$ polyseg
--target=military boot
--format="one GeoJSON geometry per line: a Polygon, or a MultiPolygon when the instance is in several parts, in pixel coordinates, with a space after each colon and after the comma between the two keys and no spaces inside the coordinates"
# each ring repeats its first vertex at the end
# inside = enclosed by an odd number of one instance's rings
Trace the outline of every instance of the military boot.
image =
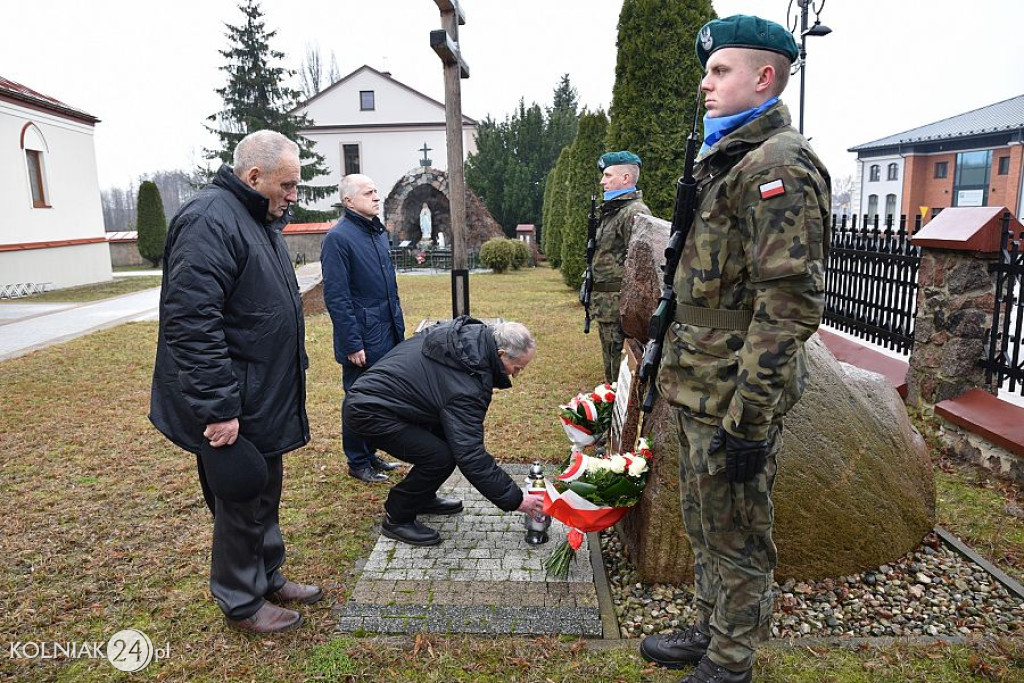
{"type": "Polygon", "coordinates": [[[695,670],[682,679],[679,683],[752,683],[752,670],[748,669],[740,672],[735,672],[715,664],[709,657],[704,656],[699,662],[695,670]]]}
{"type": "Polygon", "coordinates": [[[644,658],[666,668],[677,669],[696,664],[704,657],[710,644],[709,626],[707,622],[692,625],[686,630],[665,635],[660,634],[648,636],[643,640],[640,646],[640,652],[644,658]]]}

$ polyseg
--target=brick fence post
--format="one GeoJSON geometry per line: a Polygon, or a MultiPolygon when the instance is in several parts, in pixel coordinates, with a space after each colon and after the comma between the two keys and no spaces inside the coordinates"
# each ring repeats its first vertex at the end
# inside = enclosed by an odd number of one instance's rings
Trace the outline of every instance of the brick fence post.
{"type": "Polygon", "coordinates": [[[918,273],[918,304],[915,321],[915,341],[909,364],[907,404],[930,411],[936,403],[957,397],[972,388],[981,388],[993,394],[997,393],[997,387],[985,385],[985,372],[980,363],[987,355],[985,332],[991,326],[995,300],[995,278],[988,267],[999,260],[1000,238],[1005,207],[955,207],[945,209],[912,238],[912,243],[922,247],[921,261],[918,273]]]}

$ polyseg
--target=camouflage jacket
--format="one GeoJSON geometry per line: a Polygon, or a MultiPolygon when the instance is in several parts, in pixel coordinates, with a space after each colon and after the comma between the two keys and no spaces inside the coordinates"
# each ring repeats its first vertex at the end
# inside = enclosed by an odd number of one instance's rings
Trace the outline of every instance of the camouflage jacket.
{"type": "Polygon", "coordinates": [[[665,398],[702,422],[718,424],[739,437],[754,440],[764,439],[771,424],[781,418],[800,397],[806,384],[806,362],[803,344],[817,328],[824,308],[824,260],[829,238],[830,179],[827,171],[804,138],[791,127],[788,109],[780,103],[719,141],[699,160],[695,174],[698,184],[698,206],[693,227],[684,247],[674,281],[679,304],[703,308],[753,311],[745,330],[720,329],[679,322],[679,313],[667,337],[657,387],[665,398]]]}
{"type": "Polygon", "coordinates": [[[642,192],[638,190],[604,202],[600,208],[601,220],[597,231],[596,246],[593,265],[595,288],[592,294],[591,315],[598,322],[610,323],[619,321],[619,295],[617,283],[621,282],[624,272],[624,265],[632,232],[633,220],[636,215],[645,214],[650,215],[651,211],[642,200],[642,192]],[[614,287],[616,291],[598,291],[601,286],[614,287]]]}

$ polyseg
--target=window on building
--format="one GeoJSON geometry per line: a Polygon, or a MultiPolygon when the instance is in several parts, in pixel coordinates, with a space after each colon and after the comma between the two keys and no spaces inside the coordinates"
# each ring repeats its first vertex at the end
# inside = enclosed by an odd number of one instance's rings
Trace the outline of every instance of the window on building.
{"type": "Polygon", "coordinates": [[[375,110],[375,92],[371,90],[369,91],[360,91],[360,110],[367,111],[375,110]]]}
{"type": "Polygon", "coordinates": [[[956,169],[953,191],[953,206],[986,206],[992,153],[989,149],[984,151],[964,152],[957,154],[956,169]]]}
{"type": "Polygon", "coordinates": [[[880,165],[872,165],[870,168],[869,182],[876,182],[880,180],[880,165]]]}
{"type": "Polygon", "coordinates": [[[890,163],[887,168],[887,180],[891,181],[898,180],[898,163],[890,163]]]}
{"type": "Polygon", "coordinates": [[[948,161],[935,162],[934,173],[934,178],[939,179],[948,178],[948,161]]]}
{"type": "Polygon", "coordinates": [[[997,175],[1009,175],[1010,160],[1010,156],[1003,156],[998,158],[998,166],[997,175]]]}
{"type": "Polygon", "coordinates": [[[869,218],[875,217],[878,213],[878,195],[873,194],[868,196],[868,206],[867,213],[869,218]]]}
{"type": "Polygon", "coordinates": [[[886,194],[885,218],[888,219],[895,216],[896,210],[896,199],[897,199],[895,194],[886,194]]]}
{"type": "Polygon", "coordinates": [[[45,179],[43,171],[43,155],[41,151],[29,149],[25,151],[32,197],[33,207],[38,208],[45,208],[49,207],[46,190],[45,179]]]}
{"type": "Polygon", "coordinates": [[[356,173],[360,173],[360,152],[358,144],[343,144],[343,155],[344,171],[345,175],[356,173]]]}

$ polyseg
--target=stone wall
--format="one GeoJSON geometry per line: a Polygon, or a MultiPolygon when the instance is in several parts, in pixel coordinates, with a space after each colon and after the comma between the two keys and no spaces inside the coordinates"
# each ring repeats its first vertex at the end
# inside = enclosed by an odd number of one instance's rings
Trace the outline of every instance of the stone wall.
{"type": "Polygon", "coordinates": [[[290,258],[293,264],[297,263],[297,258],[301,258],[301,263],[308,263],[319,261],[323,242],[326,233],[307,233],[305,234],[285,234],[284,236],[290,258]]]}
{"type": "Polygon", "coordinates": [[[109,243],[111,262],[112,267],[137,267],[141,266],[152,267],[151,263],[142,257],[138,250],[137,241],[112,242],[109,243]]]}
{"type": "Polygon", "coordinates": [[[993,256],[925,248],[922,252],[919,274],[918,309],[915,321],[915,342],[908,375],[908,403],[915,406],[923,404],[927,406],[959,396],[969,389],[984,386],[984,371],[978,363],[988,354],[984,344],[985,330],[991,326],[994,303],[994,279],[988,268],[993,256]]]}

